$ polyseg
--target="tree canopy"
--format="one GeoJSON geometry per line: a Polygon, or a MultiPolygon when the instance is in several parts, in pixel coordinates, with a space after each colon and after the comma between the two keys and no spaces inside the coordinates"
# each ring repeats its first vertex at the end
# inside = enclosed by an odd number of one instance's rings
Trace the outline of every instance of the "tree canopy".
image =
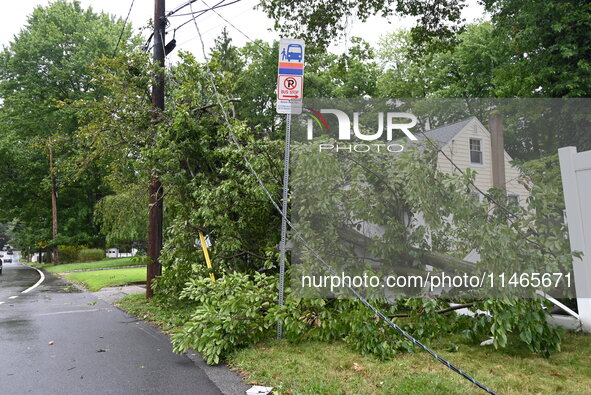
{"type": "MultiPolygon", "coordinates": [[[[45,241],[55,243],[93,244],[101,242],[93,218],[94,204],[110,190],[102,183],[104,168],[98,161],[76,176],[69,171],[72,167],[70,161],[75,155],[76,147],[73,136],[80,123],[78,115],[62,108],[62,104],[76,100],[97,98],[101,94],[91,79],[91,66],[103,56],[112,54],[123,24],[109,15],[82,8],[78,1],[70,2],[59,0],[46,7],[37,7],[28,19],[27,24],[0,54],[0,96],[2,100],[0,111],[0,127],[3,131],[0,141],[0,150],[4,159],[0,165],[3,181],[0,191],[0,203],[2,215],[5,220],[17,219],[31,234],[36,234],[35,243],[45,241]],[[51,241],[53,237],[48,230],[51,222],[50,206],[51,197],[49,149],[53,150],[58,201],[60,239],[51,241]]],[[[124,42],[129,38],[131,29],[127,27],[124,42]]]]}

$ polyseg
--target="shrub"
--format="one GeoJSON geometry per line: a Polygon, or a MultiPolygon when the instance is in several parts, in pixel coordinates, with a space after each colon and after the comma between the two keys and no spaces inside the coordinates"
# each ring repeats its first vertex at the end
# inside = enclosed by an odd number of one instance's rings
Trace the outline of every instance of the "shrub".
{"type": "MultiPolygon", "coordinates": [[[[208,364],[217,364],[235,350],[272,337],[277,322],[283,322],[283,335],[287,340],[297,342],[303,340],[342,341],[358,353],[371,355],[384,360],[393,358],[398,352],[414,351],[412,343],[386,324],[358,300],[350,299],[302,299],[294,297],[287,288],[284,306],[277,306],[277,277],[258,273],[253,276],[234,272],[213,282],[208,278],[192,279],[181,293],[181,298],[195,304],[194,312],[183,328],[173,335],[173,350],[178,353],[184,352],[191,348],[201,353],[208,364]]],[[[546,320],[547,313],[538,300],[502,299],[483,301],[472,306],[473,311],[480,309],[489,311],[493,315],[477,314],[473,317],[453,313],[439,314],[441,310],[449,306],[448,302],[422,298],[409,298],[391,302],[385,299],[374,299],[370,301],[376,308],[396,322],[404,330],[421,341],[428,341],[452,333],[461,333],[478,343],[492,335],[495,347],[503,348],[508,346],[508,336],[515,343],[524,342],[532,352],[539,352],[546,356],[560,349],[559,331],[550,327],[546,320]]]]}
{"type": "MultiPolygon", "coordinates": [[[[364,355],[372,355],[383,360],[391,359],[400,351],[413,351],[412,343],[381,320],[358,300],[352,299],[300,299],[289,295],[283,307],[273,306],[266,318],[271,322],[283,321],[284,337],[288,340],[297,342],[304,339],[326,341],[340,340],[344,342],[352,349],[364,355]]],[[[398,313],[406,313],[410,316],[400,319],[392,318],[399,326],[412,335],[417,336],[424,341],[466,328],[468,317],[452,314],[444,316],[436,313],[436,307],[443,307],[443,303],[424,298],[400,299],[393,303],[384,298],[369,300],[372,304],[385,314],[391,317],[398,313]]]]}
{"type": "Polygon", "coordinates": [[[191,348],[201,353],[207,364],[217,364],[232,351],[238,348],[253,344],[272,336],[271,328],[276,324],[266,319],[266,312],[276,303],[277,291],[277,277],[258,273],[252,277],[246,274],[235,273],[224,276],[214,283],[208,277],[193,280],[189,282],[181,294],[181,298],[199,303],[190,319],[184,326],[182,330],[172,336],[173,350],[178,353],[184,352],[191,348]]]}
{"type": "Polygon", "coordinates": [[[79,257],[79,253],[83,246],[65,245],[58,245],[58,251],[60,263],[70,263],[78,261],[79,257]]]}
{"type": "Polygon", "coordinates": [[[97,261],[101,260],[105,258],[105,252],[104,250],[95,248],[96,249],[81,249],[79,253],[79,260],[84,262],[97,261]]]}
{"type": "MultiPolygon", "coordinates": [[[[326,341],[342,340],[355,350],[364,354],[371,354],[382,359],[392,358],[399,351],[409,351],[412,347],[410,343],[382,322],[376,319],[375,315],[358,301],[350,299],[301,299],[291,296],[287,288],[285,303],[282,307],[277,306],[277,277],[258,273],[253,276],[239,273],[227,274],[214,283],[207,277],[189,281],[181,294],[181,298],[195,304],[194,312],[182,328],[172,336],[173,350],[179,354],[191,348],[201,353],[208,364],[217,364],[235,350],[273,337],[277,321],[283,321],[283,334],[286,339],[297,342],[305,338],[326,341]]],[[[453,314],[445,317],[435,313],[435,301],[418,299],[413,300],[415,305],[409,305],[409,300],[401,300],[393,305],[383,298],[371,301],[388,314],[403,309],[416,312],[414,320],[405,322],[405,329],[412,333],[421,334],[423,340],[456,330],[462,319],[453,314]],[[430,324],[417,326],[424,316],[431,317],[430,324]]]]}

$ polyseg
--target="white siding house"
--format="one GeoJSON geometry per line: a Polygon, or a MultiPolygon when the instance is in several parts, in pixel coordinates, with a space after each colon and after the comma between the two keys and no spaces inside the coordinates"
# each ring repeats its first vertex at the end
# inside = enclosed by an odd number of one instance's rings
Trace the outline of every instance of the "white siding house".
{"type": "MultiPolygon", "coordinates": [[[[467,119],[425,132],[426,136],[438,143],[442,151],[464,172],[468,167],[476,172],[475,185],[481,190],[485,192],[493,187],[493,173],[491,143],[491,134],[475,116],[467,119]]],[[[509,199],[515,199],[519,204],[523,205],[530,194],[523,184],[519,169],[511,164],[512,159],[507,152],[504,152],[505,186],[509,199]]],[[[437,162],[438,169],[443,172],[453,173],[458,171],[454,166],[443,154],[439,152],[437,162]]]]}

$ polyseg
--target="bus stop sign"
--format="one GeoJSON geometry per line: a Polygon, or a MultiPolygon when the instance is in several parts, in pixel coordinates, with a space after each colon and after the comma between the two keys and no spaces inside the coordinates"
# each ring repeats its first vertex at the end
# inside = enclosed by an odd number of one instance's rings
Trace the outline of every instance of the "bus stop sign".
{"type": "Polygon", "coordinates": [[[277,112],[280,114],[301,114],[302,110],[303,90],[304,57],[305,51],[305,44],[303,40],[295,39],[281,39],[279,47],[278,77],[277,90],[277,112]]]}

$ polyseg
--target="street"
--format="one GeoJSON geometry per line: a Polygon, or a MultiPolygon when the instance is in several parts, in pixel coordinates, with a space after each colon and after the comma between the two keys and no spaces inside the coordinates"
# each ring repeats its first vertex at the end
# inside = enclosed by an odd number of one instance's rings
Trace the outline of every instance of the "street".
{"type": "Polygon", "coordinates": [[[4,259],[12,257],[12,263],[3,263],[3,273],[0,277],[0,303],[9,301],[11,296],[18,296],[22,291],[36,283],[39,279],[39,275],[37,271],[26,267],[20,264],[20,257],[18,252],[15,252],[13,256],[8,255],[4,252],[4,257],[0,259],[4,259]]]}
{"type": "Polygon", "coordinates": [[[220,390],[196,364],[186,356],[173,354],[167,337],[154,329],[101,300],[91,293],[81,292],[64,280],[49,275],[42,284],[26,293],[21,293],[39,281],[40,276],[37,270],[20,264],[16,251],[12,263],[5,263],[3,273],[0,277],[0,394],[222,394],[220,390]]]}

